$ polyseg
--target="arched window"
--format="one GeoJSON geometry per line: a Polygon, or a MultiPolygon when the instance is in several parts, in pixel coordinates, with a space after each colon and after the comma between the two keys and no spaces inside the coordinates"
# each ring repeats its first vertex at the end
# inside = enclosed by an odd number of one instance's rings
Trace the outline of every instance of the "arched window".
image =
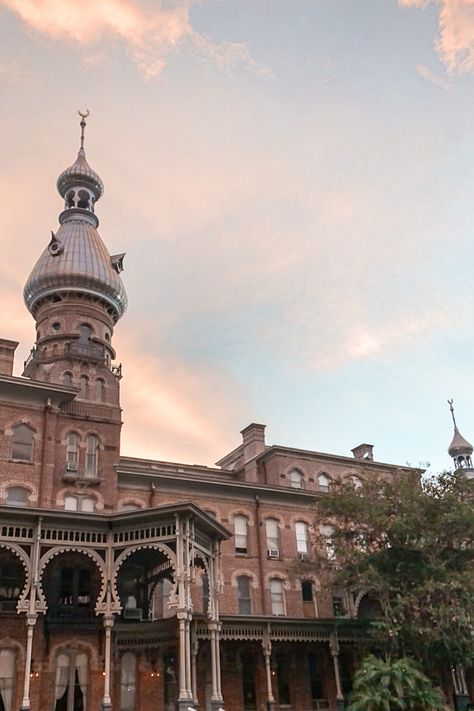
{"type": "Polygon", "coordinates": [[[75,711],[78,709],[85,709],[87,706],[88,684],[88,659],[86,654],[77,650],[68,650],[68,652],[63,652],[58,654],[56,664],[55,691],[55,711],[75,711]]]}
{"type": "Polygon", "coordinates": [[[63,384],[66,386],[72,386],[72,375],[70,372],[66,372],[64,373],[63,374],[63,384]]]}
{"type": "Polygon", "coordinates": [[[202,577],[202,594],[203,610],[204,614],[208,614],[209,602],[209,579],[207,573],[204,573],[202,577]]]}
{"type": "Polygon", "coordinates": [[[330,561],[334,559],[336,554],[335,551],[335,547],[333,539],[334,533],[334,527],[329,525],[321,525],[320,528],[320,532],[324,539],[327,557],[330,561]]]}
{"type": "Polygon", "coordinates": [[[13,432],[11,442],[11,459],[16,461],[31,462],[33,458],[33,452],[34,432],[27,424],[19,424],[12,428],[13,432]]]}
{"type": "Polygon", "coordinates": [[[90,341],[93,331],[90,325],[86,324],[81,324],[78,329],[80,335],[79,338],[79,343],[83,345],[89,345],[90,341]]]}
{"type": "Polygon", "coordinates": [[[103,380],[99,378],[99,379],[96,380],[95,385],[95,400],[101,403],[104,399],[104,385],[105,385],[103,380]]]}
{"type": "Polygon", "coordinates": [[[281,579],[276,578],[270,580],[271,611],[273,615],[285,615],[285,603],[284,596],[283,583],[281,579]]]}
{"type": "Polygon", "coordinates": [[[120,512],[125,512],[137,510],[140,510],[141,507],[139,505],[129,502],[131,503],[123,503],[120,508],[120,512]]]}
{"type": "Polygon", "coordinates": [[[244,615],[251,615],[251,591],[250,578],[247,576],[239,576],[237,578],[238,608],[239,614],[244,615]]]}
{"type": "Polygon", "coordinates": [[[247,554],[248,550],[248,535],[247,531],[248,521],[247,517],[243,515],[235,515],[234,518],[234,532],[235,552],[239,554],[247,554]]]}
{"type": "Polygon", "coordinates": [[[67,439],[66,462],[67,466],[66,468],[73,471],[77,471],[78,467],[79,459],[79,436],[75,433],[70,433],[67,435],[67,439]]]}
{"type": "Polygon", "coordinates": [[[0,700],[3,707],[4,711],[13,711],[13,702],[14,684],[16,676],[15,663],[15,651],[12,649],[5,648],[0,650],[0,700]]]}
{"type": "Polygon", "coordinates": [[[266,531],[267,553],[268,557],[272,558],[276,558],[280,557],[279,534],[278,520],[271,518],[265,520],[266,531]]]}
{"type": "Polygon", "coordinates": [[[319,491],[327,493],[330,489],[331,481],[329,477],[325,474],[323,473],[318,476],[318,483],[319,491]]]}
{"type": "Polygon", "coordinates": [[[77,397],[83,399],[88,399],[89,384],[89,380],[87,376],[83,375],[81,375],[79,379],[79,383],[80,389],[77,397]]]}
{"type": "Polygon", "coordinates": [[[95,478],[98,474],[98,464],[99,442],[97,435],[88,435],[86,442],[85,474],[86,477],[95,478]]]}
{"type": "Polygon", "coordinates": [[[352,474],[349,478],[349,483],[357,490],[361,489],[363,484],[362,480],[357,476],[352,474]]]}
{"type": "Polygon", "coordinates": [[[308,525],[304,522],[295,522],[295,528],[297,549],[298,555],[300,559],[306,558],[308,554],[308,525]]]}
{"type": "MultiPolygon", "coordinates": [[[[9,552],[4,551],[0,556],[0,610],[4,611],[8,610],[15,611],[20,594],[25,582],[25,572],[22,564],[18,558],[9,552]]],[[[0,690],[1,688],[1,680],[0,682],[0,690]]]]}
{"type": "Polygon", "coordinates": [[[296,469],[293,469],[290,473],[290,484],[292,488],[298,489],[302,489],[303,487],[304,480],[302,472],[296,469]]]}
{"type": "Polygon", "coordinates": [[[120,711],[134,711],[136,706],[136,687],[137,665],[136,655],[132,652],[125,652],[121,659],[121,669],[120,704],[120,711]]]}
{"type": "Polygon", "coordinates": [[[64,506],[65,510],[75,511],[90,512],[95,512],[95,500],[93,497],[77,495],[68,495],[64,497],[64,506]]]}
{"type": "Polygon", "coordinates": [[[313,602],[314,596],[314,592],[313,585],[312,581],[308,580],[304,580],[301,582],[302,598],[303,602],[313,602]]]}
{"type": "Polygon", "coordinates": [[[13,506],[27,506],[28,502],[29,490],[23,487],[14,486],[8,488],[7,491],[6,504],[13,506]]]}

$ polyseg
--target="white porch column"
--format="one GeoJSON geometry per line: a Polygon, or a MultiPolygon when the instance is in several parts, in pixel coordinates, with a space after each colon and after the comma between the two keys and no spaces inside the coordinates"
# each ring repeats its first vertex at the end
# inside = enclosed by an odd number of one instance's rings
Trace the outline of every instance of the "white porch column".
{"type": "Polygon", "coordinates": [[[336,636],[332,635],[330,641],[330,650],[333,660],[335,678],[336,686],[336,699],[338,708],[343,708],[344,704],[344,698],[342,688],[340,672],[339,659],[339,644],[336,636]]]}
{"type": "Polygon", "coordinates": [[[37,621],[36,600],[39,575],[39,570],[38,572],[42,522],[42,518],[40,518],[37,525],[36,529],[31,562],[31,583],[28,612],[27,613],[27,638],[24,676],[23,695],[21,711],[29,711],[30,707],[30,680],[32,656],[33,638],[34,627],[37,621]]]}
{"type": "Polygon", "coordinates": [[[114,616],[110,614],[106,614],[104,617],[105,643],[104,648],[104,693],[102,706],[102,710],[105,711],[112,708],[112,705],[110,693],[111,669],[111,629],[114,623],[114,616]]]}
{"type": "Polygon", "coordinates": [[[271,653],[272,647],[270,639],[267,634],[262,641],[262,646],[265,662],[266,673],[267,689],[267,707],[268,711],[273,711],[275,703],[272,688],[271,661],[271,653]]]}
{"type": "Polygon", "coordinates": [[[198,699],[197,692],[197,657],[199,649],[199,643],[197,638],[194,633],[191,640],[191,685],[193,697],[194,702],[197,703],[198,699]]]}

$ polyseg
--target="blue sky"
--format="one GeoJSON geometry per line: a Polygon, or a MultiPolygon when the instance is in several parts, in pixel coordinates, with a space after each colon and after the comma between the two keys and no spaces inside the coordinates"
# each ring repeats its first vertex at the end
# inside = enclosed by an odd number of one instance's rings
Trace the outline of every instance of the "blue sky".
{"type": "Polygon", "coordinates": [[[21,301],[21,289],[55,224],[62,205],[54,187],[57,174],[74,159],[78,141],[77,107],[90,109],[86,148],[89,161],[105,181],[106,193],[97,207],[101,234],[111,252],[127,251],[124,278],[131,304],[113,339],[123,365],[124,453],[210,464],[239,442],[239,430],[252,421],[266,422],[268,442],[345,454],[362,441],[374,443],[376,459],[401,463],[431,460],[434,471],[447,467],[451,425],[446,399],[454,396],[458,422],[465,437],[474,439],[472,357],[473,353],[471,277],[474,175],[473,90],[474,46],[474,3],[470,0],[201,0],[153,0],[0,0],[0,85],[3,143],[0,177],[4,205],[0,294],[5,305],[0,316],[1,335],[21,340],[18,367],[33,343],[34,326],[21,301]]]}

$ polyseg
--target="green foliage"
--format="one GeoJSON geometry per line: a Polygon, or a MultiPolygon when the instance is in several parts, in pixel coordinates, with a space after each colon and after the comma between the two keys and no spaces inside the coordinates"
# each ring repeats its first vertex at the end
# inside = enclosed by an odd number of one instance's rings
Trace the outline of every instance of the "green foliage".
{"type": "Polygon", "coordinates": [[[394,661],[390,659],[385,661],[369,655],[365,660],[355,676],[351,701],[348,711],[442,711],[444,707],[440,694],[433,689],[429,680],[416,666],[411,659],[405,658],[394,661]]]}
{"type": "Polygon", "coordinates": [[[317,566],[337,585],[353,591],[371,590],[381,603],[382,617],[372,628],[377,641],[383,651],[399,656],[414,656],[428,673],[435,672],[445,663],[471,666],[474,660],[474,482],[458,474],[445,473],[421,483],[417,472],[404,472],[386,481],[374,477],[372,471],[367,471],[367,484],[359,488],[341,483],[335,485],[330,493],[322,497],[318,506],[317,523],[334,526],[332,542],[336,559],[330,562],[322,552],[321,540],[316,540],[317,566]]]}

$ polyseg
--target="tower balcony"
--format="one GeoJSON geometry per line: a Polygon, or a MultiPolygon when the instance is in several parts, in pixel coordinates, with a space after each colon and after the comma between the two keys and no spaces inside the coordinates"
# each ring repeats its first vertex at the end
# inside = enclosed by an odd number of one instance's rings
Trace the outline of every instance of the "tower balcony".
{"type": "Polygon", "coordinates": [[[23,375],[27,377],[33,377],[35,365],[39,363],[45,364],[54,362],[60,358],[68,358],[101,364],[106,363],[106,352],[105,348],[102,344],[92,343],[81,343],[78,341],[70,341],[55,347],[49,348],[32,348],[29,356],[24,363],[24,370],[23,375]]]}

